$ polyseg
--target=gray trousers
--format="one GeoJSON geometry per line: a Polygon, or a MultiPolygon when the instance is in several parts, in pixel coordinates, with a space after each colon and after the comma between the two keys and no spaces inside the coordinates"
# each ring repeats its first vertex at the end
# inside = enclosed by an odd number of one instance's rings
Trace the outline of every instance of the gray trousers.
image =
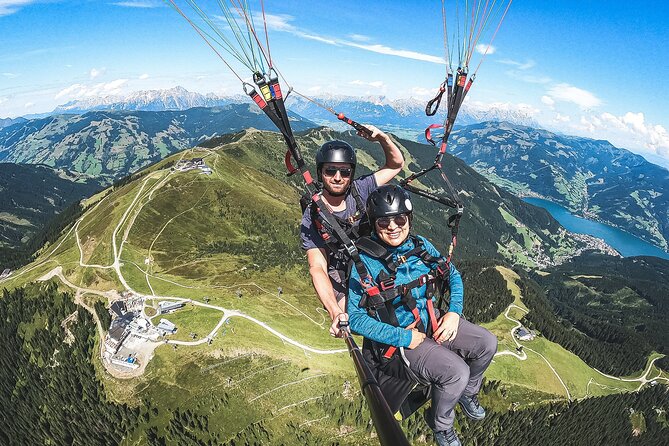
{"type": "Polygon", "coordinates": [[[418,347],[412,350],[405,348],[404,355],[410,364],[410,368],[420,379],[432,384],[432,391],[431,400],[435,431],[442,431],[453,427],[454,419],[454,408],[462,394],[472,396],[478,393],[482,382],[483,374],[491,362],[497,350],[497,337],[487,330],[461,318],[457,334],[454,340],[440,344],[427,337],[418,347]]]}

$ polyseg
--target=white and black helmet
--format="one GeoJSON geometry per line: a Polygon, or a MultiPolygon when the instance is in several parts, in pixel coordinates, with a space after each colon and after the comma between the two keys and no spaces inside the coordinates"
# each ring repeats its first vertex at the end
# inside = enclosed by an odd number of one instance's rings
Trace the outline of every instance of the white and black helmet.
{"type": "Polygon", "coordinates": [[[403,188],[395,185],[383,185],[371,193],[368,198],[366,204],[366,211],[371,222],[374,222],[377,218],[393,216],[403,214],[412,214],[413,208],[409,195],[403,188]]]}

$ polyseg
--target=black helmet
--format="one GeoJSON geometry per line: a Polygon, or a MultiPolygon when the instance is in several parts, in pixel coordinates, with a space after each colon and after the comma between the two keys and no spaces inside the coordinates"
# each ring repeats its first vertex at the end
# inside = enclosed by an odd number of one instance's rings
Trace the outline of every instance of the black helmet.
{"type": "Polygon", "coordinates": [[[356,163],[357,161],[355,152],[351,145],[343,141],[337,140],[324,143],[316,153],[316,160],[318,181],[322,181],[322,166],[326,163],[346,163],[352,165],[352,177],[354,177],[356,163]]]}
{"type": "Polygon", "coordinates": [[[403,214],[412,214],[413,207],[408,193],[401,187],[394,185],[383,185],[371,193],[368,198],[366,204],[366,211],[371,222],[375,222],[376,218],[403,214]]]}

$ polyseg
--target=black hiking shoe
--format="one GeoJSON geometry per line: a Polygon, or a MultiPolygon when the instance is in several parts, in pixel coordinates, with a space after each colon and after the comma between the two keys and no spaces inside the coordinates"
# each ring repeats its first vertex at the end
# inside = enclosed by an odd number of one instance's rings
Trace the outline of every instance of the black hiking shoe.
{"type": "Polygon", "coordinates": [[[486,413],[484,408],[479,403],[477,395],[469,396],[462,395],[459,401],[461,407],[466,416],[474,420],[481,420],[485,418],[486,413]]]}
{"type": "Polygon", "coordinates": [[[455,432],[453,428],[447,429],[448,430],[434,432],[434,437],[435,441],[438,446],[462,446],[462,445],[455,432]]]}

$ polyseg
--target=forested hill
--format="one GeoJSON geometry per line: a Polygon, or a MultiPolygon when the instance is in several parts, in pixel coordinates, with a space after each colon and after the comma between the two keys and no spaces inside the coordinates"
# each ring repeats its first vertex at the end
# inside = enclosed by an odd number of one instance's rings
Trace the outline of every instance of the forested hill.
{"type": "Polygon", "coordinates": [[[453,133],[449,148],[459,157],[491,179],[516,193],[540,195],[563,205],[578,214],[612,224],[653,243],[665,249],[669,249],[669,170],[651,163],[627,150],[615,147],[606,141],[554,134],[548,131],[501,122],[488,122],[460,128],[453,133]]]}
{"type": "MultiPolygon", "coordinates": [[[[254,104],[243,103],[214,108],[196,108],[180,111],[94,111],[79,115],[58,115],[22,122],[0,130],[0,161],[35,164],[44,164],[58,168],[67,168],[77,172],[94,175],[108,184],[178,151],[191,147],[206,138],[247,128],[273,129],[273,125],[254,104]]],[[[315,125],[291,113],[291,124],[295,130],[302,130],[315,125]]]]}
{"type": "Polygon", "coordinates": [[[653,257],[620,258],[594,254],[589,254],[572,259],[559,266],[549,269],[548,273],[532,275],[540,287],[533,286],[531,281],[526,282],[526,302],[532,311],[525,317],[529,325],[539,330],[547,338],[562,345],[578,355],[593,367],[613,375],[628,375],[643,367],[651,352],[669,353],[669,261],[653,257]]]}
{"type": "Polygon", "coordinates": [[[0,269],[17,266],[14,260],[18,261],[26,250],[34,251],[42,246],[28,246],[33,238],[44,229],[45,225],[71,205],[101,189],[101,185],[96,179],[62,170],[56,170],[46,166],[8,163],[0,163],[0,269]]]}

